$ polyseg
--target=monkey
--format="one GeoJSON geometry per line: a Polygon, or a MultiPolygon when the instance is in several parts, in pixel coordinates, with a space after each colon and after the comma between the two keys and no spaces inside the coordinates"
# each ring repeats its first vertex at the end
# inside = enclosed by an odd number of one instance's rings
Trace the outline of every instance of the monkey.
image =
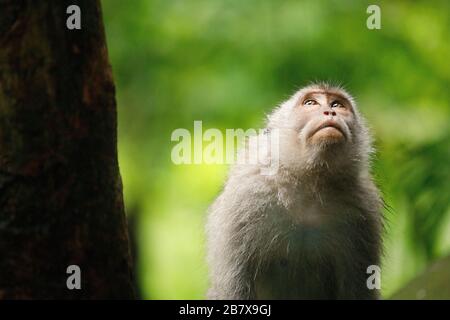
{"type": "MultiPolygon", "coordinates": [[[[208,209],[206,228],[207,261],[209,269],[209,288],[206,295],[208,299],[248,300],[253,299],[379,299],[379,288],[368,288],[367,281],[368,277],[367,268],[372,265],[379,266],[382,252],[383,200],[373,180],[370,165],[373,153],[372,139],[365,120],[358,110],[354,98],[340,86],[323,83],[313,83],[301,89],[273,110],[267,117],[265,134],[278,130],[277,153],[261,152],[261,159],[253,163],[238,161],[230,168],[227,180],[220,194],[208,209]],[[267,165],[267,157],[277,161],[279,167],[274,174],[262,174],[263,167],[267,165]]],[[[258,144],[262,134],[256,137],[250,137],[238,156],[239,159],[268,148],[263,144],[258,144]]]]}

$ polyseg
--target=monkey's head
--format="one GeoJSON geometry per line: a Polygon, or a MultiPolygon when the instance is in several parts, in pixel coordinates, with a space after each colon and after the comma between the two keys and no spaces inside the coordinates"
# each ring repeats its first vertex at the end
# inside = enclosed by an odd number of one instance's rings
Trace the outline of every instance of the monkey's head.
{"type": "Polygon", "coordinates": [[[301,170],[316,168],[323,168],[327,170],[341,169],[353,166],[365,165],[368,161],[368,157],[371,150],[371,140],[365,125],[364,120],[358,112],[354,99],[342,88],[321,83],[307,86],[298,91],[278,108],[269,116],[268,127],[279,131],[279,140],[280,164],[285,167],[301,170]]]}

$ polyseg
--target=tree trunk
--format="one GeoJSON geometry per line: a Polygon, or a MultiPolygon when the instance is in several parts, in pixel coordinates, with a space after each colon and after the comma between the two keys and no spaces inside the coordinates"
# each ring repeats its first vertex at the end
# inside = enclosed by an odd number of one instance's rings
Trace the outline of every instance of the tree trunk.
{"type": "Polygon", "coordinates": [[[99,0],[56,0],[46,1],[24,0],[0,0],[0,298],[13,299],[65,299],[80,298],[85,299],[134,298],[128,241],[117,155],[115,90],[107,53],[99,0]],[[81,30],[70,30],[66,27],[67,7],[76,3],[81,9],[81,30]],[[81,290],[69,290],[65,283],[70,275],[66,272],[69,265],[78,265],[81,270],[81,290]]]}

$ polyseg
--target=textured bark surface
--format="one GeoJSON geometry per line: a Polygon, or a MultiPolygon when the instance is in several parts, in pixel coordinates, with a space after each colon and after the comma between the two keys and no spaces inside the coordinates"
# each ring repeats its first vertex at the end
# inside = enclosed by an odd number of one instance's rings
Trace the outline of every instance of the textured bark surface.
{"type": "Polygon", "coordinates": [[[12,299],[29,298],[84,298],[133,298],[132,280],[126,223],[124,212],[121,181],[117,162],[115,90],[107,53],[100,4],[97,0],[66,1],[0,0],[0,298],[12,299]],[[73,3],[81,7],[82,30],[67,30],[66,25],[66,8],[73,3]],[[66,268],[73,264],[81,267],[82,290],[68,290],[66,268]]]}

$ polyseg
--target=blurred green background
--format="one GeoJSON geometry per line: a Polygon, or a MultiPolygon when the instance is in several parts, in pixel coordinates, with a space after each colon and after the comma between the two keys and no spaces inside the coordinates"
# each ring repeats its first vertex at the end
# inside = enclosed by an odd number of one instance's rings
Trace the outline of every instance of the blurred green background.
{"type": "Polygon", "coordinates": [[[119,155],[126,205],[137,253],[137,283],[142,299],[202,299],[207,286],[203,228],[207,207],[220,190],[227,170],[227,165],[174,165],[171,161],[171,132],[177,128],[193,129],[193,120],[203,120],[203,128],[261,128],[266,113],[300,87],[312,80],[328,80],[340,82],[355,96],[375,135],[377,151],[373,172],[390,208],[385,212],[387,220],[382,280],[383,296],[389,297],[438,258],[450,254],[450,155],[450,62],[450,1],[356,1],[156,0],[104,0],[102,3],[110,57],[116,81],[119,119],[119,155]],[[378,4],[381,9],[381,30],[368,30],[366,26],[368,4],[378,4]]]}

